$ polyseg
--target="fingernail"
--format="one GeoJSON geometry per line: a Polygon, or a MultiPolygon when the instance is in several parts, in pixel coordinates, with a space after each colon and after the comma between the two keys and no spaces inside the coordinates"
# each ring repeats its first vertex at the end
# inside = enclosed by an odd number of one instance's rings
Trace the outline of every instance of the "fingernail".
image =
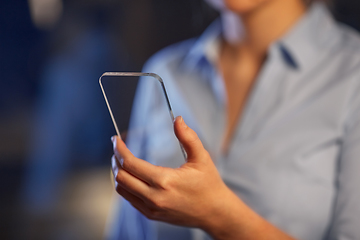
{"type": "Polygon", "coordinates": [[[114,149],[116,146],[116,137],[114,135],[112,138],[113,146],[114,149]]]}
{"type": "Polygon", "coordinates": [[[123,166],[123,162],[124,162],[123,158],[120,158],[119,163],[121,166],[122,168],[123,166]]]}
{"type": "Polygon", "coordinates": [[[179,119],[180,125],[183,129],[187,128],[187,126],[185,122],[184,121],[183,117],[181,116],[179,116],[179,119]]]}
{"type": "Polygon", "coordinates": [[[180,124],[183,120],[182,116],[178,116],[175,118],[173,123],[178,122],[180,122],[180,124]]]}

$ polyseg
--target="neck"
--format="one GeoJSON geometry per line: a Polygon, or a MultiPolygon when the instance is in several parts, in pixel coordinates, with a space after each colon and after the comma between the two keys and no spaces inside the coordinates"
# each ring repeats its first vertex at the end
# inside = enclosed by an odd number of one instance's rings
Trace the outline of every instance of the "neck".
{"type": "Polygon", "coordinates": [[[261,58],[265,56],[268,48],[271,44],[283,35],[302,17],[306,10],[305,4],[298,0],[271,0],[249,12],[236,14],[227,12],[222,14],[223,18],[224,39],[226,44],[233,49],[235,54],[245,50],[261,58]]]}

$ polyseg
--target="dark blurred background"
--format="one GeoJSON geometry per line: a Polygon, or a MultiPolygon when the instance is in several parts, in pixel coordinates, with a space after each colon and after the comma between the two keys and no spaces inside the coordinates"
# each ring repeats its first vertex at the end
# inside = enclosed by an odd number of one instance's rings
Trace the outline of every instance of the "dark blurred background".
{"type": "MultiPolygon", "coordinates": [[[[178,41],[199,35],[218,14],[200,0],[9,0],[0,0],[0,222],[0,239],[101,239],[105,232],[107,215],[111,204],[112,190],[109,175],[111,150],[110,136],[115,134],[109,115],[98,84],[98,78],[104,71],[140,71],[143,64],[151,55],[162,48],[178,41]]],[[[332,10],[337,19],[355,28],[360,30],[360,0],[339,0],[332,3],[332,10]]],[[[134,92],[129,92],[130,99],[134,92]]]]}

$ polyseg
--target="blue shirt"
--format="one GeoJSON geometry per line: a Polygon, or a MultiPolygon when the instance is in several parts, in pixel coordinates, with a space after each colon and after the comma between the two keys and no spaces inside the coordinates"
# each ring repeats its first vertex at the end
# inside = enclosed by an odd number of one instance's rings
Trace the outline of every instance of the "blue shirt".
{"type": "MultiPolygon", "coordinates": [[[[196,131],[211,156],[227,186],[255,211],[277,227],[298,239],[360,239],[360,65],[360,41],[357,33],[347,27],[335,22],[324,5],[316,2],[296,25],[280,39],[270,46],[267,57],[249,96],[226,155],[222,154],[221,147],[226,121],[226,93],[223,80],[215,66],[219,52],[219,42],[221,35],[221,23],[215,22],[199,39],[192,39],[169,47],[153,56],[145,66],[144,71],[158,73],[164,80],[175,115],[182,115],[188,125],[196,131]]],[[[132,116],[132,127],[139,130],[129,136],[128,145],[135,155],[160,166],[177,167],[184,163],[178,143],[173,133],[173,129],[160,87],[153,82],[143,79],[139,84],[132,116]]],[[[117,239],[191,239],[192,233],[191,229],[148,220],[135,210],[128,202],[124,201],[119,221],[114,225],[119,234],[117,239]]]]}

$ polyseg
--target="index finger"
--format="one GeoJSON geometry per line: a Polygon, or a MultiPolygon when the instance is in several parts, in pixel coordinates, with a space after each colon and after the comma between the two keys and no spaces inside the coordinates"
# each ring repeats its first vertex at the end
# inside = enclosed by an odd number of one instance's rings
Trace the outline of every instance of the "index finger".
{"type": "Polygon", "coordinates": [[[120,164],[123,169],[138,178],[150,185],[154,185],[154,180],[160,172],[159,167],[152,164],[144,160],[135,157],[127,147],[123,141],[117,136],[112,137],[113,144],[113,148],[115,156],[119,159],[120,164]]]}

